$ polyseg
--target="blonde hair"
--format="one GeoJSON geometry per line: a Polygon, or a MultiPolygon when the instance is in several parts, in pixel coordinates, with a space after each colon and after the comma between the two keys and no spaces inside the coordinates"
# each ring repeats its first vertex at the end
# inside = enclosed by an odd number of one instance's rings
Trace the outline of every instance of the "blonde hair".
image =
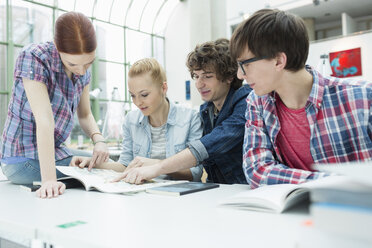
{"type": "Polygon", "coordinates": [[[154,82],[160,85],[167,81],[165,71],[156,59],[152,58],[145,58],[135,62],[130,68],[128,73],[129,77],[133,77],[146,74],[148,72],[154,82]]]}

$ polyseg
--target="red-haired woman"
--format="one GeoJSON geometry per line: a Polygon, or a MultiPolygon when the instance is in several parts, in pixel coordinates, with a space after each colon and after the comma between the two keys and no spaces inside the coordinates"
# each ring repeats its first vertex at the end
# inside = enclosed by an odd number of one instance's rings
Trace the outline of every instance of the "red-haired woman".
{"type": "Polygon", "coordinates": [[[38,44],[32,44],[24,48],[16,61],[14,76],[14,84],[8,110],[8,114],[3,133],[0,152],[1,164],[4,175],[12,182],[16,184],[27,184],[41,180],[42,184],[41,188],[36,192],[38,197],[45,198],[56,197],[64,192],[66,186],[56,179],[64,175],[56,170],[56,165],[69,165],[73,155],[63,144],[69,135],[73,127],[74,113],[77,112],[80,125],[86,134],[90,136],[94,144],[93,158],[91,163],[98,164],[108,160],[108,151],[103,137],[98,128],[90,109],[89,89],[90,73],[86,71],[95,60],[96,40],[94,28],[90,20],[81,13],[69,12],[60,16],[55,23],[55,31],[54,42],[49,42],[38,44]]]}

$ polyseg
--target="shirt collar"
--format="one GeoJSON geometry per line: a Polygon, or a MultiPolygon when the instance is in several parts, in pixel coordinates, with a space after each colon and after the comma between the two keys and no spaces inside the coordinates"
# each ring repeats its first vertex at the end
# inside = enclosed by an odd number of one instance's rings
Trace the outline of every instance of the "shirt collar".
{"type": "Polygon", "coordinates": [[[310,66],[306,65],[305,69],[310,73],[312,74],[313,78],[313,82],[312,89],[309,96],[308,101],[308,103],[313,104],[316,108],[320,109],[321,108],[323,99],[324,91],[325,80],[326,80],[320,73],[315,70],[310,66]]]}
{"type": "Polygon", "coordinates": [[[141,113],[138,121],[139,124],[144,126],[148,124],[148,117],[143,115],[141,111],[141,113]]]}
{"type": "Polygon", "coordinates": [[[64,72],[63,64],[60,57],[59,53],[54,43],[52,42],[50,42],[50,47],[51,51],[52,61],[51,69],[56,72],[64,72]]]}
{"type": "MultiPolygon", "coordinates": [[[[166,98],[170,105],[170,106],[169,110],[166,124],[175,125],[177,121],[176,119],[175,110],[176,112],[175,105],[175,104],[167,98],[166,98]]],[[[144,116],[141,111],[141,114],[138,123],[145,126],[146,125],[149,123],[148,116],[144,116]]]]}
{"type": "Polygon", "coordinates": [[[175,125],[177,121],[176,118],[176,113],[175,104],[173,102],[168,100],[168,97],[167,99],[170,105],[169,110],[168,116],[167,123],[171,125],[175,125]]]}

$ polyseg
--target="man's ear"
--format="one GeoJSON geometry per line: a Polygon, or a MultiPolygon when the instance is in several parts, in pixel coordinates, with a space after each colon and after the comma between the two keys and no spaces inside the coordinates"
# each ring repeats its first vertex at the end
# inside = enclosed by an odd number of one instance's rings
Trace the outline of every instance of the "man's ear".
{"type": "Polygon", "coordinates": [[[226,82],[227,84],[231,84],[234,79],[232,76],[231,78],[227,79],[226,82]]]}
{"type": "Polygon", "coordinates": [[[276,63],[275,65],[277,70],[281,70],[285,69],[287,62],[287,57],[285,53],[284,52],[280,52],[276,57],[276,63]]]}

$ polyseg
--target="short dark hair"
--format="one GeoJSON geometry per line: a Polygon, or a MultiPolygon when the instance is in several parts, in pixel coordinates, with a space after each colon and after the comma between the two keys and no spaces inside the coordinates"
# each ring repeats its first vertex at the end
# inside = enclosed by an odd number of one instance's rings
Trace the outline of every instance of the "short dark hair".
{"type": "Polygon", "coordinates": [[[287,57],[287,63],[285,69],[292,71],[297,71],[304,68],[307,59],[309,48],[309,42],[307,30],[303,20],[298,16],[282,11],[275,9],[263,9],[256,12],[250,17],[239,25],[233,34],[230,43],[230,49],[233,59],[236,60],[244,51],[247,47],[256,57],[264,57],[269,59],[274,58],[281,52],[285,53],[287,57]]]}
{"type": "Polygon", "coordinates": [[[206,42],[200,45],[197,45],[193,51],[188,54],[187,60],[186,64],[189,70],[192,78],[193,76],[193,71],[200,70],[213,70],[216,74],[217,79],[222,81],[231,80],[232,78],[231,87],[237,90],[242,84],[242,80],[237,78],[237,72],[238,66],[236,62],[232,58],[230,55],[229,46],[229,40],[225,39],[219,39],[215,41],[206,42]]]}

